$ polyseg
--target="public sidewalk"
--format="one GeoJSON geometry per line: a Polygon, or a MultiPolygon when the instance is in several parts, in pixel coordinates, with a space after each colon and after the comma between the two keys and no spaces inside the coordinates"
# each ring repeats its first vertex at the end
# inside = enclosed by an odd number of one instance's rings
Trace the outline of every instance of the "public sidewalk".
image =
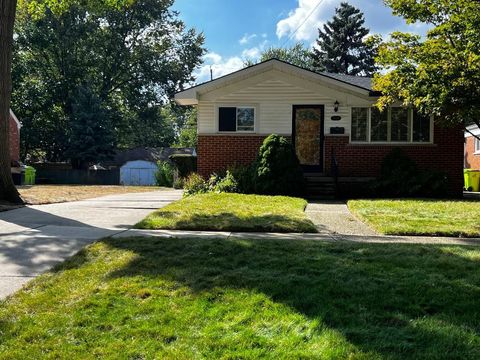
{"type": "Polygon", "coordinates": [[[388,243],[403,244],[421,244],[444,245],[471,245],[480,246],[480,238],[468,238],[434,237],[392,236],[368,235],[355,235],[335,234],[326,232],[322,232],[315,234],[287,233],[258,233],[224,232],[200,231],[164,230],[148,230],[130,229],[111,236],[115,238],[136,237],[158,237],[175,239],[176,238],[205,239],[240,239],[263,240],[289,240],[298,241],[307,240],[316,241],[339,242],[375,243],[384,244],[388,243]]]}

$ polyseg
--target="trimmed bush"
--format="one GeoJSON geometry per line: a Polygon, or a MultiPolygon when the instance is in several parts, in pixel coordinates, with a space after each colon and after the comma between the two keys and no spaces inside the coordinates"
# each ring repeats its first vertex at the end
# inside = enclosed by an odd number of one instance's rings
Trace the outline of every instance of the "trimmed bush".
{"type": "Polygon", "coordinates": [[[304,188],[304,179],[302,170],[291,143],[285,138],[275,134],[272,134],[265,139],[260,149],[256,163],[254,176],[255,186],[255,192],[260,194],[281,195],[297,195],[301,194],[304,188]]]}
{"type": "Polygon", "coordinates": [[[156,182],[158,186],[172,187],[173,186],[174,178],[174,173],[175,167],[170,163],[166,161],[159,161],[157,164],[157,170],[155,174],[156,182]]]}
{"type": "Polygon", "coordinates": [[[372,185],[373,196],[388,197],[444,197],[448,188],[448,178],[443,172],[420,170],[412,159],[399,148],[395,148],[384,158],[381,168],[381,175],[372,185]]]}
{"type": "Polygon", "coordinates": [[[246,194],[252,194],[255,192],[254,181],[255,172],[256,170],[255,163],[254,163],[247,166],[237,165],[229,169],[232,176],[235,180],[237,184],[237,189],[239,193],[246,194]]]}

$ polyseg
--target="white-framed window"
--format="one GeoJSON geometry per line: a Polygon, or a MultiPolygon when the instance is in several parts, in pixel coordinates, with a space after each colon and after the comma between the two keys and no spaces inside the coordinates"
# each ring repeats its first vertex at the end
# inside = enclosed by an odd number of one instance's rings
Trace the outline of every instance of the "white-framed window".
{"type": "Polygon", "coordinates": [[[474,138],[474,152],[476,155],[480,155],[480,139],[479,139],[475,137],[474,138]]]}
{"type": "Polygon", "coordinates": [[[255,125],[256,111],[255,107],[249,106],[218,106],[218,132],[255,132],[255,125]]]}
{"type": "Polygon", "coordinates": [[[382,112],[374,107],[370,108],[364,107],[352,107],[351,128],[351,142],[370,143],[432,143],[432,137],[433,121],[431,116],[424,116],[412,109],[401,107],[391,107],[382,112]]]}

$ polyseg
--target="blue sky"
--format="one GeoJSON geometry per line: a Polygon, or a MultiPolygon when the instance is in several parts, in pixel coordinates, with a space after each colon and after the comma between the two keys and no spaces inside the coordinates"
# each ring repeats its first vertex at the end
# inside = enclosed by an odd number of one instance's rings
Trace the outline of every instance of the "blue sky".
{"type": "MultiPolygon", "coordinates": [[[[188,27],[194,27],[205,34],[208,53],[205,57],[205,63],[196,73],[198,83],[209,79],[209,67],[213,66],[214,76],[218,77],[243,67],[243,61],[248,58],[256,59],[262,50],[271,46],[287,46],[292,45],[297,41],[303,41],[308,47],[312,45],[318,34],[318,28],[333,16],[335,7],[339,5],[342,0],[176,0],[173,9],[180,11],[180,16],[188,27]],[[294,35],[295,30],[303,23],[309,14],[311,15],[294,35]]],[[[349,2],[362,10],[365,14],[366,26],[374,33],[386,36],[393,31],[399,30],[424,34],[427,28],[424,24],[407,25],[403,19],[393,16],[390,8],[386,7],[381,0],[350,0],[349,2]]]]}

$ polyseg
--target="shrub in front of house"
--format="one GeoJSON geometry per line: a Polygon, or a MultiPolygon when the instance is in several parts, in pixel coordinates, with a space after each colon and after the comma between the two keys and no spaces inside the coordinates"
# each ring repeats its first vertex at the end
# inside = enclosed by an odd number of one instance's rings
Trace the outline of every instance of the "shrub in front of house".
{"type": "Polygon", "coordinates": [[[211,192],[224,193],[235,193],[239,192],[238,185],[237,181],[231,172],[227,169],[225,176],[219,176],[214,174],[209,181],[209,189],[211,192]]]}
{"type": "Polygon", "coordinates": [[[292,145],[286,138],[275,134],[272,134],[266,138],[260,148],[257,160],[255,165],[254,182],[255,193],[271,195],[298,195],[302,193],[304,188],[304,181],[303,172],[292,145]]]}
{"type": "Polygon", "coordinates": [[[156,182],[157,186],[172,187],[174,184],[174,175],[175,167],[170,163],[166,161],[161,161],[157,162],[157,170],[155,174],[156,182]]]}
{"type": "Polygon", "coordinates": [[[420,170],[415,163],[405,152],[398,148],[394,148],[384,159],[381,166],[381,175],[372,185],[372,192],[374,196],[387,197],[443,197],[447,193],[448,187],[448,178],[444,173],[437,171],[420,170]]]}
{"type": "Polygon", "coordinates": [[[273,134],[265,139],[259,151],[256,161],[249,165],[237,165],[227,170],[225,174],[213,174],[208,181],[207,181],[197,174],[190,175],[185,181],[185,196],[208,192],[220,192],[250,194],[283,195],[301,195],[304,188],[304,181],[303,172],[292,145],[286,138],[273,134]]]}
{"type": "Polygon", "coordinates": [[[177,177],[174,181],[173,184],[173,188],[176,189],[183,189],[184,187],[184,185],[185,179],[181,177],[177,177]]]}
{"type": "Polygon", "coordinates": [[[189,196],[199,194],[210,192],[223,193],[238,193],[239,191],[237,182],[231,172],[227,170],[225,175],[214,174],[210,177],[208,181],[199,175],[195,173],[193,173],[184,180],[184,184],[185,196],[189,196]]]}
{"type": "Polygon", "coordinates": [[[189,196],[203,193],[207,193],[209,190],[208,183],[203,177],[196,173],[191,173],[184,181],[184,196],[189,196]]]}
{"type": "Polygon", "coordinates": [[[237,189],[239,193],[246,194],[255,194],[255,185],[254,178],[256,170],[256,163],[253,163],[249,165],[236,165],[230,168],[229,171],[235,180],[237,184],[237,189]]]}

